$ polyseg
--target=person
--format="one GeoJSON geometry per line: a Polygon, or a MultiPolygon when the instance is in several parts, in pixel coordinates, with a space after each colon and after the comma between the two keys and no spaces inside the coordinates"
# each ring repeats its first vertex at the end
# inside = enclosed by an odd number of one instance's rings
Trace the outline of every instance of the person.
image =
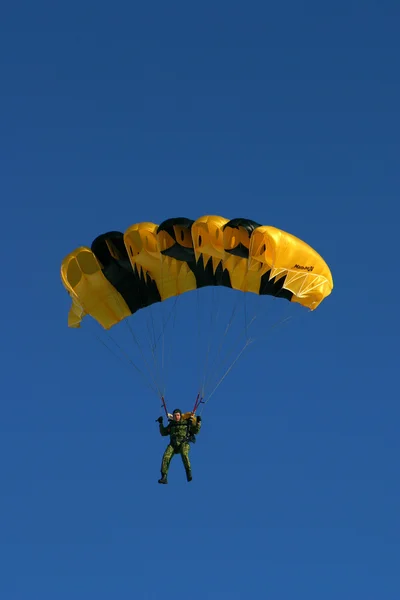
{"type": "Polygon", "coordinates": [[[159,424],[160,434],[163,436],[170,436],[170,441],[163,455],[161,467],[161,479],[158,480],[158,483],[167,484],[167,475],[171,459],[176,454],[180,454],[185,469],[188,482],[192,481],[191,463],[189,457],[190,446],[188,441],[195,441],[193,436],[200,432],[201,424],[201,418],[199,415],[197,418],[192,415],[187,419],[182,419],[182,413],[180,409],[174,409],[172,418],[166,428],[163,424],[163,419],[161,416],[156,420],[159,424]]]}

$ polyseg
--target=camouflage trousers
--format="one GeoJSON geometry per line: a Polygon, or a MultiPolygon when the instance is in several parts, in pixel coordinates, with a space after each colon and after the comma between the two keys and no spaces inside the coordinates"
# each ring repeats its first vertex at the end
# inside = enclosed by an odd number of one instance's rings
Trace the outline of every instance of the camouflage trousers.
{"type": "Polygon", "coordinates": [[[176,454],[180,454],[185,470],[187,471],[191,469],[191,466],[189,456],[190,446],[188,442],[185,442],[176,448],[174,448],[170,443],[167,447],[164,453],[162,460],[161,471],[163,474],[167,474],[172,457],[176,454]]]}

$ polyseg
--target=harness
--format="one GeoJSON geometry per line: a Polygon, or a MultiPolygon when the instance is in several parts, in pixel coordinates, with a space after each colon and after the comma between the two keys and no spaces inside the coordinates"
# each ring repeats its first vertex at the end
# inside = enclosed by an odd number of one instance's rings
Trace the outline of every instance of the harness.
{"type": "Polygon", "coordinates": [[[189,443],[196,443],[196,439],[195,434],[191,434],[190,431],[190,419],[187,419],[187,422],[186,437],[183,439],[189,443]]]}
{"type": "Polygon", "coordinates": [[[172,441],[170,442],[172,447],[175,449],[175,448],[179,448],[180,446],[186,442],[189,443],[196,443],[196,439],[195,434],[190,433],[190,419],[187,419],[186,428],[186,434],[184,438],[178,443],[173,445],[172,441]]]}

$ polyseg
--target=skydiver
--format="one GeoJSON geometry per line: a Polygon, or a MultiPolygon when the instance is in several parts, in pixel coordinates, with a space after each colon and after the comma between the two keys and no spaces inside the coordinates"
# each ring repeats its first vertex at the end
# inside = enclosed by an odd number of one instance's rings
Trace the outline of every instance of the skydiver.
{"type": "Polygon", "coordinates": [[[167,475],[171,459],[176,454],[180,454],[186,473],[187,481],[190,482],[192,478],[191,466],[189,456],[190,446],[188,441],[194,441],[194,435],[200,432],[201,424],[201,417],[192,415],[187,419],[182,419],[182,413],[180,409],[174,409],[172,418],[166,428],[163,424],[163,419],[161,416],[156,420],[159,424],[160,433],[163,437],[170,435],[170,441],[163,455],[161,467],[161,478],[157,482],[161,484],[168,484],[167,475]]]}

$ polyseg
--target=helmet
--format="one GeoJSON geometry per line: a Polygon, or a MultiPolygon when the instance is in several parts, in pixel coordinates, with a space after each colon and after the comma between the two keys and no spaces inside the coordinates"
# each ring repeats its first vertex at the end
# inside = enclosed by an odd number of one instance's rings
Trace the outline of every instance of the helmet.
{"type": "Polygon", "coordinates": [[[180,413],[182,416],[182,412],[179,408],[175,408],[177,409],[174,409],[173,414],[180,413]]]}

